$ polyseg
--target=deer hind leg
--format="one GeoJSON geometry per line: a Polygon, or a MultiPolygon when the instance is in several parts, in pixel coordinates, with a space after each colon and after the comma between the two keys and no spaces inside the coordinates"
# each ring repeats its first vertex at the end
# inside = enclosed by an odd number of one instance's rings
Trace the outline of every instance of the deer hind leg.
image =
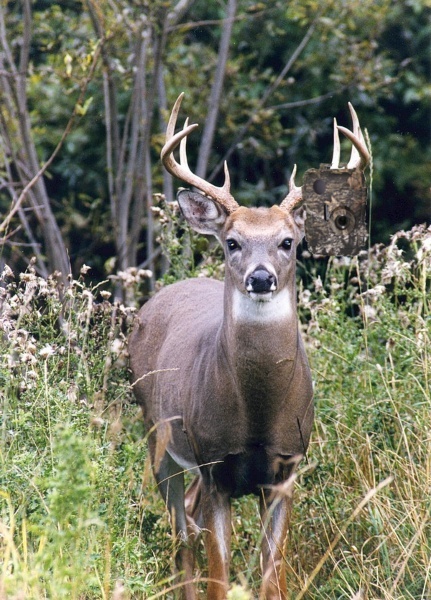
{"type": "Polygon", "coordinates": [[[262,583],[260,595],[260,600],[287,600],[287,587],[285,571],[285,562],[284,555],[292,505],[292,497],[284,493],[278,494],[263,492],[261,498],[261,517],[263,525],[263,534],[261,554],[262,578],[262,583]]]}
{"type": "Polygon", "coordinates": [[[156,471],[154,467],[154,454],[155,442],[150,435],[149,445],[153,466],[154,474],[161,494],[169,511],[175,542],[175,567],[180,576],[183,583],[181,587],[181,597],[185,600],[195,600],[196,594],[194,586],[192,582],[194,574],[194,556],[195,552],[194,543],[195,533],[191,531],[186,514],[185,505],[184,471],[172,458],[166,451],[163,456],[156,471]]]}

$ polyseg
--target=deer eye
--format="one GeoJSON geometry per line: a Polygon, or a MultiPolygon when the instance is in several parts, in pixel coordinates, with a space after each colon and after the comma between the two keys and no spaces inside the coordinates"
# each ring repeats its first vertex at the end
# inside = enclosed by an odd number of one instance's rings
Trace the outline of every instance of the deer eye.
{"type": "Polygon", "coordinates": [[[232,252],[241,248],[240,244],[235,240],[231,238],[229,238],[226,240],[226,244],[230,252],[232,252]]]}
{"type": "Polygon", "coordinates": [[[293,240],[290,238],[285,238],[280,245],[280,247],[284,250],[289,250],[291,249],[293,240]]]}

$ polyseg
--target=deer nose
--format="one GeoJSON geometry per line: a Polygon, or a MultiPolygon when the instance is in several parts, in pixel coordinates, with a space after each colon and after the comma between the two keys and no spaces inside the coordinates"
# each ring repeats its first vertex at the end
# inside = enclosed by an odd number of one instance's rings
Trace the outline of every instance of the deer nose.
{"type": "Polygon", "coordinates": [[[276,276],[268,271],[267,269],[262,267],[257,267],[246,279],[246,291],[260,294],[258,293],[268,293],[276,290],[277,284],[276,276]]]}

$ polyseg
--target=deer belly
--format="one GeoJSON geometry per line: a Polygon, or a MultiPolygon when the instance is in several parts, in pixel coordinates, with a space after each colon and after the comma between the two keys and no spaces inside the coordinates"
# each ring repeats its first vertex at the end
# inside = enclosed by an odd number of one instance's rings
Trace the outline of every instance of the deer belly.
{"type": "Polygon", "coordinates": [[[267,448],[263,445],[255,445],[238,454],[229,454],[221,461],[213,465],[211,469],[211,476],[218,488],[228,492],[231,497],[239,497],[251,494],[259,495],[263,487],[277,484],[287,479],[293,470],[295,462],[291,456],[269,454],[267,448]]]}

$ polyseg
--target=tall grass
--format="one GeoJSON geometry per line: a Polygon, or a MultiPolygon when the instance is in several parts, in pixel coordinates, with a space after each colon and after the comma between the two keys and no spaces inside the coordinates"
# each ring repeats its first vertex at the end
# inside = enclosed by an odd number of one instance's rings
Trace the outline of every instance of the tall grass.
{"type": "MultiPolygon", "coordinates": [[[[165,574],[160,569],[156,550],[141,538],[151,531],[164,530],[159,539],[163,548],[167,525],[160,516],[163,512],[147,487],[145,442],[136,410],[126,402],[129,396],[125,332],[134,310],[108,300],[109,292],[87,286],[81,277],[62,292],[54,276],[45,282],[31,268],[16,281],[6,269],[3,275],[1,324],[2,328],[0,369],[2,404],[1,438],[0,531],[0,596],[10,598],[109,598],[118,580],[129,589],[143,593],[165,574]]],[[[139,273],[131,273],[128,278],[139,279],[139,273]]]]}
{"type": "MultiPolygon", "coordinates": [[[[169,595],[172,546],[168,520],[147,465],[145,439],[137,409],[130,402],[125,338],[135,310],[111,301],[105,285],[91,286],[89,273],[72,282],[68,290],[61,290],[55,275],[44,281],[31,269],[16,278],[6,267],[1,280],[0,392],[1,396],[0,458],[0,598],[33,599],[154,598],[169,595]]],[[[296,482],[294,513],[286,558],[291,597],[317,600],[367,597],[385,600],[429,600],[431,596],[431,401],[430,397],[431,277],[431,232],[423,227],[397,234],[388,247],[379,246],[354,259],[331,259],[325,266],[301,260],[302,278],[299,285],[299,311],[315,381],[316,423],[308,455],[301,465],[296,482]]],[[[256,593],[260,581],[258,552],[259,526],[255,499],[247,498],[235,502],[232,558],[236,584],[230,591],[230,598],[247,598],[256,593]]],[[[171,229],[168,238],[176,247],[176,262],[187,273],[194,255],[190,249],[184,259],[171,229]]],[[[205,273],[220,274],[220,266],[211,253],[205,264],[205,273]]],[[[137,287],[146,273],[132,271],[122,276],[137,287]]],[[[172,270],[167,281],[176,278],[172,270]]]]}
{"type": "Polygon", "coordinates": [[[331,260],[323,281],[315,278],[314,290],[301,290],[301,306],[316,385],[316,428],[308,458],[309,468],[300,479],[298,498],[299,524],[302,531],[289,562],[298,578],[299,589],[307,589],[309,598],[349,598],[360,589],[370,598],[393,599],[423,599],[431,597],[431,495],[430,363],[431,311],[430,289],[431,263],[431,231],[416,227],[413,231],[397,233],[388,248],[374,247],[370,253],[353,260],[331,260]],[[372,496],[353,521],[349,519],[359,501],[383,482],[387,484],[372,496]],[[310,564],[316,564],[321,557],[326,557],[313,581],[308,580],[310,564]],[[330,544],[335,538],[340,540],[333,548],[330,544]]]}

